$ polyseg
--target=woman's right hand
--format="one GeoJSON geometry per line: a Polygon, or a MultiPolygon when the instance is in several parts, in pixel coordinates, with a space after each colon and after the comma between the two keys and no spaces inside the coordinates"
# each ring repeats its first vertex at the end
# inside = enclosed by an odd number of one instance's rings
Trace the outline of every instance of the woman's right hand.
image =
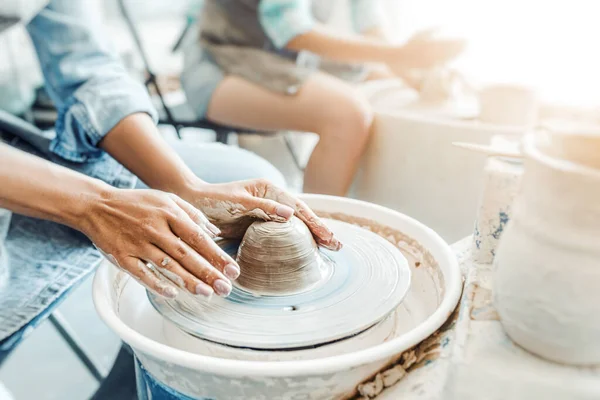
{"type": "Polygon", "coordinates": [[[434,37],[434,31],[423,31],[415,35],[404,44],[397,49],[388,62],[388,64],[393,71],[405,71],[408,69],[427,69],[445,64],[458,56],[464,51],[466,44],[464,40],[456,39],[442,39],[434,37]]]}
{"type": "Polygon", "coordinates": [[[219,247],[212,239],[221,233],[200,211],[175,195],[153,190],[131,190],[111,188],[102,195],[99,201],[90,201],[86,215],[78,228],[90,238],[98,249],[114,264],[130,274],[148,289],[160,295],[172,298],[176,296],[179,288],[195,295],[209,296],[214,292],[221,296],[227,296],[232,289],[231,281],[239,277],[240,269],[236,262],[219,247]]]}

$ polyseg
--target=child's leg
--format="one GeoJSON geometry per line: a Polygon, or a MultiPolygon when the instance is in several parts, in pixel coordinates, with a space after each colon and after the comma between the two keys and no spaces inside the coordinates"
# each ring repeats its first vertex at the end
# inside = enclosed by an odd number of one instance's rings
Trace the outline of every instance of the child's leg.
{"type": "Polygon", "coordinates": [[[290,96],[274,93],[239,77],[231,76],[225,78],[216,89],[208,107],[207,118],[214,122],[260,130],[288,130],[314,132],[321,137],[313,153],[305,171],[304,191],[308,192],[345,195],[349,187],[368,139],[373,118],[370,106],[355,91],[351,86],[336,78],[321,73],[317,73],[308,79],[296,95],[290,96]]]}

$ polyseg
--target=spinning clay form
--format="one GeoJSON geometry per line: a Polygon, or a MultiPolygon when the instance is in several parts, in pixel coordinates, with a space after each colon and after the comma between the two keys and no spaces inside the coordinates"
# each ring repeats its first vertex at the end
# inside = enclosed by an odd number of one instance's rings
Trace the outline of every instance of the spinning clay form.
{"type": "Polygon", "coordinates": [[[311,233],[306,225],[295,216],[289,221],[284,223],[256,221],[248,229],[240,245],[237,256],[237,260],[240,266],[241,274],[237,282],[239,286],[253,293],[265,295],[281,295],[299,293],[308,290],[324,279],[327,274],[328,263],[320,254],[311,233]]]}
{"type": "Polygon", "coordinates": [[[231,255],[237,254],[241,274],[227,298],[213,297],[209,299],[181,292],[177,299],[165,299],[148,293],[151,302],[158,312],[182,330],[195,337],[224,345],[259,350],[299,349],[332,343],[361,333],[380,323],[400,304],[409,289],[411,273],[406,259],[396,247],[378,235],[354,225],[329,219],[328,225],[344,245],[342,250],[334,252],[318,248],[309,230],[302,221],[294,217],[286,223],[258,221],[250,226],[241,242],[222,241],[218,244],[231,255]]]}

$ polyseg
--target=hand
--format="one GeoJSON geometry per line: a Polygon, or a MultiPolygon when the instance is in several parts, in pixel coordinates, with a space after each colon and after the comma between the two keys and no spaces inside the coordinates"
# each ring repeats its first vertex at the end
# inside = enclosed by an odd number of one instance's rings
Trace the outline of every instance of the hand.
{"type": "Polygon", "coordinates": [[[341,249],[342,245],[327,227],[305,203],[267,181],[262,179],[258,179],[221,184],[209,184],[203,183],[198,185],[183,197],[205,214],[209,220],[220,228],[223,237],[236,238],[241,238],[250,224],[257,219],[283,222],[289,220],[294,214],[307,225],[319,245],[335,251],[341,249]]]}
{"type": "Polygon", "coordinates": [[[372,63],[366,65],[367,69],[367,74],[366,81],[384,80],[397,78],[397,75],[392,72],[388,65],[379,63],[372,63]]]}
{"type": "Polygon", "coordinates": [[[175,195],[153,190],[128,190],[112,188],[100,196],[100,200],[91,202],[83,220],[78,228],[90,238],[96,246],[117,266],[129,273],[148,289],[162,296],[173,298],[178,294],[178,288],[186,290],[192,294],[209,296],[214,292],[224,297],[231,292],[231,279],[236,279],[239,275],[239,266],[212,239],[221,233],[201,212],[175,195]]]}
{"type": "Polygon", "coordinates": [[[394,55],[391,56],[388,63],[393,71],[412,69],[426,69],[445,64],[458,56],[464,49],[466,45],[463,40],[455,39],[439,39],[434,37],[433,31],[425,31],[416,34],[405,44],[397,49],[394,55]]]}

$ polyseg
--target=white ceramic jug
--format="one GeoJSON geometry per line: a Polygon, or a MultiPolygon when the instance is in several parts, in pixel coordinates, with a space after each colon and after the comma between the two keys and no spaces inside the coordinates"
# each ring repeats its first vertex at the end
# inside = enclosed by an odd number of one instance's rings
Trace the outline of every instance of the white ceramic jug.
{"type": "MultiPolygon", "coordinates": [[[[520,190],[513,207],[513,216],[502,237],[495,257],[494,302],[504,327],[511,339],[524,348],[547,359],[568,364],[589,365],[600,364],[600,170],[577,160],[578,155],[568,151],[568,157],[560,158],[555,146],[562,146],[564,136],[551,136],[529,135],[524,139],[525,168],[520,190]]],[[[599,141],[600,133],[585,136],[585,140],[599,141]]],[[[577,134],[570,134],[569,140],[577,143],[577,134]]]]}

